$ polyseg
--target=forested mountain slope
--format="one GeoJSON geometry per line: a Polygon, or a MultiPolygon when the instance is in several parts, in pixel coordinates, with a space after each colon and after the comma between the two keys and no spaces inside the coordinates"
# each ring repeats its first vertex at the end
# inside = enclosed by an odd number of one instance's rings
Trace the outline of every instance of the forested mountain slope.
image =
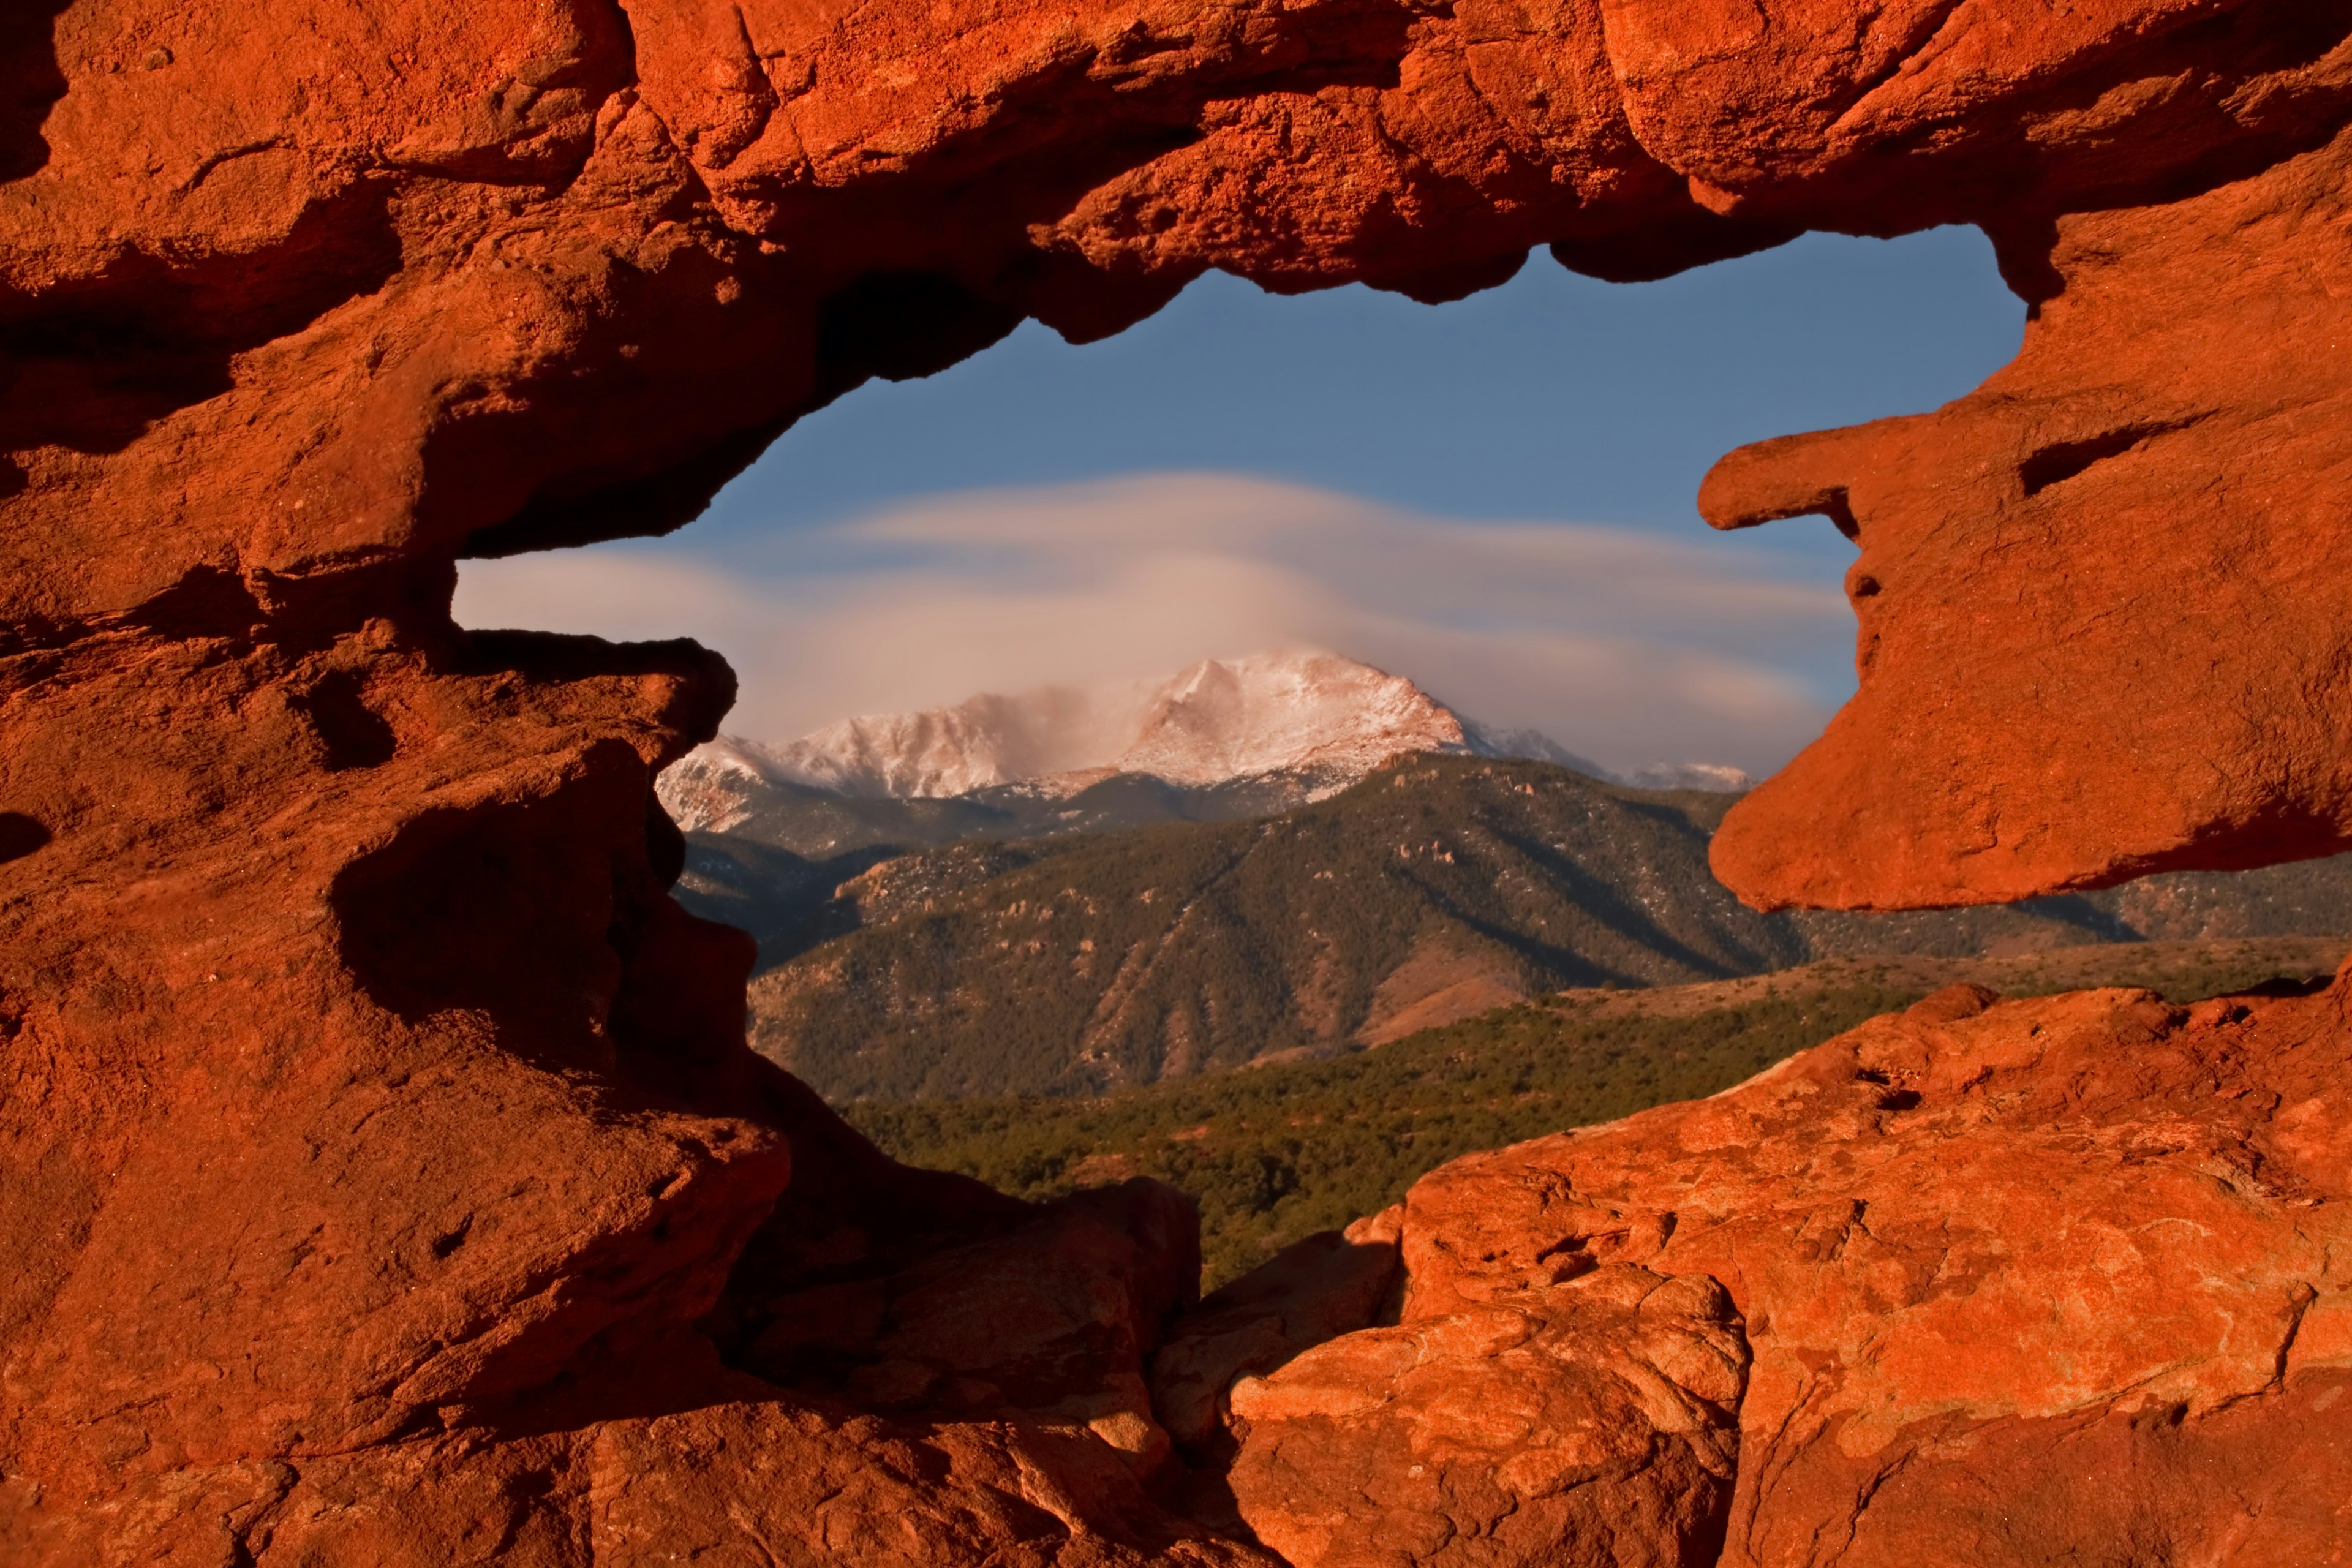
{"type": "Polygon", "coordinates": [[[1403,757],[1335,798],[1261,821],[1160,826],[1090,837],[957,847],[878,862],[847,883],[801,935],[823,941],[757,977],[751,992],[754,1044],[836,1100],[1035,1092],[1085,1095],[1264,1061],[1333,1055],[1563,986],[1655,986],[1767,972],[1831,955],[1872,952],[1965,955],[2144,938],[2326,932],[2352,927],[2352,868],[2324,861],[2231,877],[2170,877],[2107,892],[2002,907],[1892,916],[1759,914],[1741,906],[1707,874],[1706,842],[1730,795],[1624,789],[1549,763],[1423,755],[1403,757]]]}

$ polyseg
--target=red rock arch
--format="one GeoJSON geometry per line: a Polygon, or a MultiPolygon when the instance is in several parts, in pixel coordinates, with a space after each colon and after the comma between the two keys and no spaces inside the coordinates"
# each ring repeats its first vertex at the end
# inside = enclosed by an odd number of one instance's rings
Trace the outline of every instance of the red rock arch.
{"type": "Polygon", "coordinates": [[[1250,1551],[1138,1489],[1134,1363],[1181,1283],[1169,1218],[1141,1196],[1037,1221],[982,1193],[890,1169],[729,1034],[743,953],[664,899],[670,850],[645,808],[653,771],[713,730],[732,683],[699,649],[461,635],[446,610],[457,559],[677,526],[789,420],[866,377],[934,370],[1033,317],[1080,338],[1118,331],[1212,267],[1287,290],[1359,280],[1442,300],[1500,280],[1537,245],[1599,277],[1653,277],[1821,227],[1884,235],[1955,220],[1982,225],[2035,315],[2017,362],[1937,414],[1760,445],[1725,460],[1701,502],[1725,526],[1827,510],[1856,531],[1863,689],[1822,741],[1733,815],[1717,865],[1753,900],[1887,907],[2011,897],[2171,867],[2249,865],[2352,843],[2347,635],[2352,6],[2331,0],[1490,0],[1037,5],[499,0],[473,5],[51,0],[1,26],[0,759],[0,1235],[17,1265],[0,1286],[0,1542],[63,1562],[211,1540],[331,1561],[445,1561],[483,1541],[517,1560],[629,1556],[759,1506],[846,1560],[954,1562],[1020,1542],[1039,1559],[1245,1561],[1250,1551]],[[1008,1236],[1119,1287],[1091,1325],[1106,1359],[1051,1428],[884,1425],[800,1402],[714,1356],[846,1258],[898,1279],[949,1241],[1008,1236]],[[498,883],[483,907],[549,921],[512,997],[436,957],[468,877],[498,883]]]}

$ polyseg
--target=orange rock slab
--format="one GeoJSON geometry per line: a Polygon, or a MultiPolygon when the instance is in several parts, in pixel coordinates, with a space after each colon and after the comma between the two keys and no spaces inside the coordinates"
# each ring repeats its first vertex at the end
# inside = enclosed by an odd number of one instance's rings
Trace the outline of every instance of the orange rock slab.
{"type": "MultiPolygon", "coordinates": [[[[2069,1561],[2352,1562],[2352,1041],[2339,994],[2168,1007],[2146,992],[2109,991],[2008,1004],[1958,988],[1809,1051],[1722,1095],[1457,1162],[1423,1179],[1406,1201],[1402,1325],[1441,1324],[1626,1268],[1719,1282],[1737,1311],[1748,1351],[1723,1564],[1770,1568],[1818,1562],[1827,1542],[1841,1563],[2036,1564],[2069,1561]]],[[[1378,1329],[1330,1342],[1317,1354],[1364,1366],[1360,1406],[1381,1401],[1378,1329]]],[[[1252,1466],[1253,1428],[1235,1474],[1252,1466]]]]}
{"type": "Polygon", "coordinates": [[[1238,1511],[1253,1533],[1298,1568],[1385,1568],[1391,1564],[1587,1563],[1628,1568],[1697,1568],[1717,1561],[1732,1490],[1748,1350],[1722,1288],[1701,1277],[1667,1278],[1633,1266],[1612,1266],[1546,1288],[1496,1294],[1472,1307],[1336,1338],[1231,1391],[1232,1410],[1248,1432],[1229,1476],[1238,1511]]]}

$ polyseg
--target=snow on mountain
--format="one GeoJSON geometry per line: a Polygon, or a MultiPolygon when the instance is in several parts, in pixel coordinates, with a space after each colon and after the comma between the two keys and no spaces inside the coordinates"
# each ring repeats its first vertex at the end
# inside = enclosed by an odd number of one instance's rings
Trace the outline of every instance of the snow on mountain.
{"type": "Polygon", "coordinates": [[[1601,765],[1564,747],[1541,731],[1526,728],[1498,729],[1465,721],[1473,752],[1483,756],[1544,761],[1603,779],[1613,776],[1601,765]]]}
{"type": "Polygon", "coordinates": [[[700,746],[666,769],[656,780],[656,792],[667,811],[682,829],[724,832],[744,821],[750,804],[774,776],[758,746],[724,735],[700,746]]]}
{"type": "MultiPolygon", "coordinates": [[[[1286,651],[1202,661],[1164,681],[1091,688],[1049,687],[1011,696],[983,694],[946,709],[848,718],[779,747],[724,735],[666,770],[657,787],[665,805],[684,828],[724,831],[742,821],[763,786],[792,785],[862,799],[948,798],[1011,786],[1051,795],[1066,795],[1118,773],[1149,774],[1188,789],[1276,775],[1296,779],[1305,800],[1334,795],[1399,753],[1430,752],[1547,760],[1601,777],[1604,771],[1533,730],[1488,730],[1465,720],[1405,679],[1335,654],[1286,651]]],[[[1745,775],[1726,767],[1663,764],[1644,771],[1643,787],[1745,788],[1745,775]]]]}
{"type": "Polygon", "coordinates": [[[1395,754],[1411,752],[1470,752],[1473,748],[1463,720],[1406,679],[1339,656],[1320,653],[1270,653],[1229,661],[1203,660],[1153,692],[1139,731],[1114,761],[1121,772],[1150,773],[1179,785],[1200,786],[1280,772],[1301,772],[1353,783],[1395,754]]]}
{"type": "Polygon", "coordinates": [[[1622,782],[1638,788],[1659,790],[1693,790],[1743,793],[1754,787],[1754,780],[1743,770],[1730,765],[1698,763],[1651,763],[1627,771],[1619,775],[1622,782]]]}
{"type": "Polygon", "coordinates": [[[1150,695],[1146,688],[1131,686],[1092,689],[1048,687],[1013,696],[982,694],[949,709],[858,717],[838,721],[784,746],[763,752],[773,776],[859,798],[944,798],[999,785],[1109,765],[1135,730],[1150,695]]]}

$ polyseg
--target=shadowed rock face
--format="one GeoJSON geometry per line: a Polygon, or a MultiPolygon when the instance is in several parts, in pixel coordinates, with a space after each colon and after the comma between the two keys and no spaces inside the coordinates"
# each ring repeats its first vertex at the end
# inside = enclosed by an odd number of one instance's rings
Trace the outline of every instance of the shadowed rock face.
{"type": "MultiPolygon", "coordinates": [[[[1886,1114],[1885,1150],[1955,1150],[2019,1189],[1982,1255],[2064,1234],[2212,1264],[2114,1307],[2116,1324],[2186,1300],[2163,1368],[2083,1317],[2042,1363],[1998,1349],[2021,1321],[1927,1237],[1950,1219],[1908,1187],[1752,1162],[1738,1179],[1850,1215],[1928,1203],[1901,1256],[1807,1306],[1770,1280],[1859,1250],[1806,1225],[1632,1226],[1617,1255],[1542,1248],[1495,1304],[1457,1234],[1507,1258],[1550,1223],[1445,1198],[1496,1169],[1534,1192],[1584,1142],[1441,1173],[1405,1215],[1403,1319],[1370,1348],[1308,1349],[1347,1316],[1300,1303],[1261,1340],[1322,1360],[1190,1401],[1250,1425],[1230,1478],[1181,1479],[1142,1391],[1189,1293],[1181,1205],[1139,1194],[1040,1211],[886,1163],[740,1040],[749,942],[669,901],[681,852],[650,779],[716,727],[732,680],[699,648],[458,632],[446,616],[456,560],[677,526],[789,420],[870,376],[926,374],[1035,317],[1079,338],[1118,331],[1212,266],[1293,290],[1358,279],[1444,300],[1506,278],[1534,244],[1597,276],[1646,278],[1823,228],[1982,223],[2037,315],[2018,363],[1946,411],[1737,453],[1704,498],[1724,524],[1827,510],[1858,534],[1863,692],[1819,745],[1732,816],[1718,863],[1750,900],[1889,906],[2011,897],[2165,867],[2242,865],[2346,847],[2344,309],[2352,5],[2329,0],[1622,0],[837,6],[768,1],[36,1],[0,24],[0,1555],[17,1562],[608,1563],[727,1552],[782,1563],[1265,1563],[1264,1543],[1328,1561],[1541,1561],[1513,1521],[1590,1534],[1611,1512],[1566,1459],[1509,1493],[1420,1384],[1323,1444],[1352,1476],[1433,1441],[1454,1446],[1402,1534],[1295,1459],[1336,1415],[1311,1378],[1433,1344],[1556,1426],[1607,1412],[1595,1474],[1662,1532],[1620,1559],[1800,1562],[1824,1528],[1979,1563],[2012,1522],[1983,1493],[2182,1554],[2219,1542],[2168,1477],[2318,1475],[2341,1457],[2339,1247],[2311,1252],[2345,1191],[2343,1073],[2334,1004],[2274,1004],[2164,1055],[2157,1025],[2098,1013],[2084,1049],[2120,1087],[2012,1168],[1992,1153],[2088,1069],[2026,1053],[1998,1107],[1959,1079],[1927,1121],[1821,1085],[1790,1128],[1886,1114]],[[1003,1365],[968,1342],[991,1279],[1021,1330],[1003,1365]],[[1410,1325],[1509,1310],[1528,1331],[1511,1344],[1410,1325]],[[2234,1269],[2256,1289],[2222,1338],[2210,1293],[2234,1269]],[[2152,1210],[2148,1163],[2197,1173],[2152,1210]],[[1567,1257],[1627,1268],[1578,1294],[1567,1257]],[[2194,1209],[2196,1246],[2145,1240],[2194,1209]]],[[[2347,1535],[2308,1498],[2263,1511],[2256,1558],[2321,1563],[2347,1535]]],[[[1647,1131],[1602,1138],[1578,1191],[1635,1183],[1647,1131]]],[[[1738,1137],[1796,1161],[1813,1132],[1738,1137]]]]}

